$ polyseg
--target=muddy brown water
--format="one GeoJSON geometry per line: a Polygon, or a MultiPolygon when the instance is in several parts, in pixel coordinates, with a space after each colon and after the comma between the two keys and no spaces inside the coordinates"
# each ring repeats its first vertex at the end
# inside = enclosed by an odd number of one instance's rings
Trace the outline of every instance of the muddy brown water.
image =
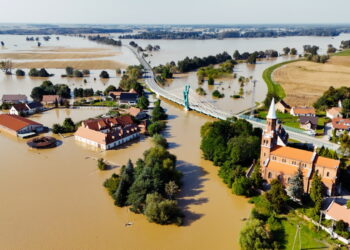
{"type": "MultiPolygon", "coordinates": [[[[170,115],[166,135],[170,144],[170,151],[178,156],[178,169],[184,173],[182,191],[179,196],[179,204],[185,210],[186,218],[184,226],[161,226],[148,222],[144,216],[131,213],[127,208],[116,208],[102,184],[113,172],[118,172],[119,168],[104,172],[97,171],[95,158],[102,157],[119,166],[126,163],[129,158],[135,161],[145,150],[151,146],[149,138],[143,138],[115,150],[100,152],[75,142],[73,137],[64,138],[57,137],[64,143],[57,148],[44,150],[30,149],[23,140],[0,132],[0,160],[0,240],[2,249],[237,249],[240,230],[243,224],[242,218],[248,217],[251,209],[245,198],[234,196],[217,175],[217,169],[209,162],[202,159],[199,147],[200,142],[199,127],[211,119],[192,112],[185,112],[177,107],[163,102],[170,115]],[[127,222],[133,222],[132,226],[126,227],[127,222]]],[[[69,116],[84,119],[99,114],[106,110],[53,110],[32,118],[47,125],[60,121],[69,116]]]]}

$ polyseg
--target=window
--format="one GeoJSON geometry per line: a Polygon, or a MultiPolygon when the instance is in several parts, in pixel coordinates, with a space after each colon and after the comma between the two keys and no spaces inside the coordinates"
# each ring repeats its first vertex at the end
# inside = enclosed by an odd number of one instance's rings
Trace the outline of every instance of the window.
{"type": "Polygon", "coordinates": [[[329,177],[329,172],[327,172],[326,176],[329,177]]]}
{"type": "Polygon", "coordinates": [[[316,174],[320,173],[319,172],[318,168],[316,171],[316,174]]]}
{"type": "Polygon", "coordinates": [[[271,158],[274,160],[276,160],[276,157],[274,156],[271,158]]]}
{"type": "Polygon", "coordinates": [[[285,157],[284,159],[283,157],[282,162],[285,163],[286,161],[285,157]]]}
{"type": "Polygon", "coordinates": [[[268,174],[268,178],[271,179],[272,177],[272,173],[270,171],[268,174]]]}

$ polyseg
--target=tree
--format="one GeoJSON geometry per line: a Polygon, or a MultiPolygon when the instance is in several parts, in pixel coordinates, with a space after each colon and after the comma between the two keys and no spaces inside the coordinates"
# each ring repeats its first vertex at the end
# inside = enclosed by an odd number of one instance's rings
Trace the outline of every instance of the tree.
{"type": "Polygon", "coordinates": [[[85,69],[82,71],[83,75],[90,75],[90,70],[86,69],[85,69]]]}
{"type": "Polygon", "coordinates": [[[15,74],[17,75],[15,76],[20,76],[21,77],[25,76],[25,72],[23,70],[19,69],[17,69],[15,74]]]}
{"type": "Polygon", "coordinates": [[[253,186],[254,186],[255,189],[261,189],[262,187],[263,181],[264,181],[262,177],[261,171],[260,164],[256,164],[250,178],[253,186]]]}
{"type": "Polygon", "coordinates": [[[257,57],[256,53],[251,54],[248,58],[247,61],[248,64],[256,64],[256,61],[257,57]]]}
{"type": "Polygon", "coordinates": [[[214,85],[214,78],[211,76],[209,76],[208,79],[208,85],[214,85]]]}
{"type": "Polygon", "coordinates": [[[41,77],[49,77],[50,75],[45,68],[41,68],[38,72],[38,76],[41,77]]]}
{"type": "Polygon", "coordinates": [[[77,70],[74,70],[73,76],[79,78],[83,77],[84,75],[81,71],[77,70]]]}
{"type": "Polygon", "coordinates": [[[284,49],[283,47],[283,51],[285,55],[288,55],[290,52],[291,51],[289,47],[285,47],[284,49]]]}
{"type": "Polygon", "coordinates": [[[297,173],[290,179],[288,184],[289,184],[287,191],[288,193],[292,198],[300,200],[302,197],[304,193],[303,174],[301,169],[299,166],[297,173]]]}
{"type": "Polygon", "coordinates": [[[278,180],[275,179],[271,181],[271,189],[266,193],[266,197],[267,199],[270,203],[272,211],[273,211],[278,214],[282,213],[284,210],[286,205],[285,202],[286,202],[288,198],[284,189],[282,185],[278,180]]]}
{"type": "Polygon", "coordinates": [[[251,181],[246,177],[245,176],[241,176],[237,178],[236,178],[232,185],[232,192],[237,195],[251,196],[253,192],[252,187],[251,181]]]}
{"type": "Polygon", "coordinates": [[[109,93],[117,90],[117,88],[115,86],[111,85],[110,85],[104,90],[104,94],[105,96],[109,95],[109,93]]]}
{"type": "Polygon", "coordinates": [[[168,143],[167,141],[162,135],[158,134],[154,134],[152,138],[152,143],[153,141],[154,146],[160,146],[164,148],[167,148],[168,147],[168,143]]]}
{"type": "Polygon", "coordinates": [[[350,115],[350,99],[348,98],[342,101],[342,112],[344,116],[348,118],[350,115]]]}
{"type": "Polygon", "coordinates": [[[169,198],[169,199],[173,199],[174,197],[180,190],[178,186],[175,182],[176,181],[172,181],[168,182],[165,186],[165,191],[169,198]]]}
{"type": "Polygon", "coordinates": [[[100,78],[107,79],[109,78],[109,75],[107,71],[101,71],[100,76],[100,78]]]}
{"type": "Polygon", "coordinates": [[[123,167],[123,170],[121,174],[120,179],[119,185],[114,195],[113,196],[115,200],[115,204],[120,207],[125,206],[126,204],[129,189],[132,184],[134,180],[134,168],[132,163],[130,159],[129,160],[126,167],[123,167]]]}
{"type": "Polygon", "coordinates": [[[256,219],[252,219],[248,221],[246,225],[242,230],[240,234],[240,240],[239,238],[241,248],[244,250],[261,249],[271,249],[270,243],[270,235],[268,231],[266,229],[264,225],[263,221],[261,221],[256,219]]]}
{"type": "Polygon", "coordinates": [[[143,96],[142,96],[138,98],[137,101],[137,107],[141,109],[147,109],[149,105],[149,101],[147,97],[143,96]]]}
{"type": "Polygon", "coordinates": [[[12,61],[8,60],[4,61],[1,61],[0,64],[0,68],[5,74],[10,75],[12,74],[12,68],[13,66],[12,61]]]}
{"type": "Polygon", "coordinates": [[[2,40],[1,42],[1,46],[4,47],[5,45],[5,44],[2,40]]]}
{"type": "Polygon", "coordinates": [[[153,104],[155,105],[152,111],[152,121],[156,121],[163,120],[167,119],[167,115],[165,111],[161,106],[161,102],[162,101],[158,100],[153,104]]]}
{"type": "Polygon", "coordinates": [[[40,102],[42,99],[43,94],[44,96],[44,92],[42,88],[40,87],[34,87],[31,92],[31,95],[30,95],[33,100],[38,101],[40,102]]]}
{"type": "Polygon", "coordinates": [[[106,189],[107,189],[109,194],[112,196],[116,191],[119,185],[120,179],[119,175],[113,173],[111,177],[105,180],[104,184],[103,184],[106,189]]]}
{"type": "Polygon", "coordinates": [[[39,73],[37,69],[36,68],[32,68],[32,70],[31,68],[28,74],[29,76],[34,77],[38,77],[39,75],[39,73]]]}
{"type": "Polygon", "coordinates": [[[178,207],[176,201],[164,199],[161,195],[157,193],[152,193],[154,194],[148,194],[146,200],[145,214],[146,216],[150,222],[154,222],[160,224],[170,224],[174,223],[178,225],[182,225],[183,215],[181,211],[178,207]]]}
{"type": "Polygon", "coordinates": [[[68,67],[67,66],[65,70],[66,70],[67,77],[68,76],[73,76],[74,70],[74,68],[69,66],[68,67]]]}
{"type": "Polygon", "coordinates": [[[292,48],[290,52],[291,55],[297,55],[297,50],[294,48],[292,48]]]}
{"type": "Polygon", "coordinates": [[[104,169],[105,171],[107,167],[106,163],[105,163],[103,158],[99,158],[97,162],[98,168],[103,171],[104,169]]]}
{"type": "Polygon", "coordinates": [[[310,190],[310,197],[314,205],[314,210],[315,214],[318,214],[321,208],[324,192],[324,187],[320,175],[319,177],[317,173],[313,175],[312,182],[310,190]]]}
{"type": "Polygon", "coordinates": [[[152,123],[148,126],[148,133],[152,136],[156,134],[158,134],[162,132],[165,128],[166,127],[166,123],[163,121],[156,121],[152,123]]]}

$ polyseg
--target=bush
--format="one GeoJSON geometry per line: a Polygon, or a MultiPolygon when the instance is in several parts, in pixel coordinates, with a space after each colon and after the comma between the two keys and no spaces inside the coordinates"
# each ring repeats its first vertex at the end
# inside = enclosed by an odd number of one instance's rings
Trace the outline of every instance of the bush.
{"type": "Polygon", "coordinates": [[[107,71],[102,71],[100,74],[100,78],[107,79],[109,78],[109,75],[107,71]]]}
{"type": "Polygon", "coordinates": [[[87,69],[85,69],[81,72],[85,75],[90,75],[90,71],[87,69]]]}
{"type": "Polygon", "coordinates": [[[243,176],[240,177],[239,177],[233,182],[232,189],[233,193],[237,195],[251,196],[252,194],[252,185],[250,181],[247,177],[243,176]]]}
{"type": "Polygon", "coordinates": [[[213,90],[212,96],[216,98],[223,98],[224,96],[225,95],[221,93],[217,90],[215,90],[214,92],[213,90]]]}
{"type": "Polygon", "coordinates": [[[154,122],[148,126],[148,133],[152,136],[156,134],[158,134],[162,132],[165,128],[166,126],[166,122],[162,121],[156,121],[154,122]]]}
{"type": "Polygon", "coordinates": [[[97,165],[100,170],[102,170],[102,171],[107,169],[107,164],[105,163],[103,158],[99,158],[97,162],[97,165]]]}
{"type": "Polygon", "coordinates": [[[119,185],[120,180],[120,176],[114,173],[113,174],[110,178],[106,179],[103,185],[107,189],[109,194],[112,195],[115,193],[119,185]]]}
{"type": "Polygon", "coordinates": [[[66,118],[63,123],[63,125],[58,124],[54,124],[52,130],[52,131],[54,134],[65,133],[72,133],[76,131],[76,126],[72,120],[71,118],[66,118]]]}
{"type": "Polygon", "coordinates": [[[160,147],[166,148],[168,147],[168,143],[167,141],[162,135],[158,134],[154,134],[152,138],[152,141],[155,146],[162,146],[160,147]]]}
{"type": "Polygon", "coordinates": [[[208,85],[214,85],[214,78],[210,76],[208,79],[208,85]]]}
{"type": "Polygon", "coordinates": [[[23,70],[19,69],[17,69],[15,74],[17,75],[15,76],[25,76],[25,72],[23,70]]]}
{"type": "Polygon", "coordinates": [[[76,77],[80,78],[84,76],[84,75],[81,71],[77,70],[74,70],[73,76],[76,77]]]}

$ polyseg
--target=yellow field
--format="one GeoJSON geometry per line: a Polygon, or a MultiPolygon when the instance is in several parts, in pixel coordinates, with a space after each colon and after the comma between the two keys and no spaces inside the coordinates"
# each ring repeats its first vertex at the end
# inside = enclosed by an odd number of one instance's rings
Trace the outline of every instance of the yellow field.
{"type": "Polygon", "coordinates": [[[299,105],[311,105],[331,86],[337,88],[343,86],[350,86],[350,56],[334,56],[325,64],[323,64],[305,61],[300,61],[288,64],[276,70],[273,74],[273,80],[281,85],[285,91],[286,95],[285,101],[292,106],[299,105]]]}

